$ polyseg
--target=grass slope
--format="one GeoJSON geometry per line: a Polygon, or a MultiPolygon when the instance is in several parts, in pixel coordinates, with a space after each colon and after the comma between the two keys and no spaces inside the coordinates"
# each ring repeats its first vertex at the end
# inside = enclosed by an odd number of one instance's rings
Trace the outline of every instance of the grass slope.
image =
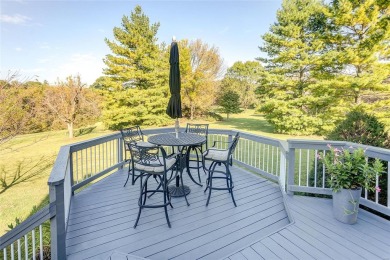
{"type": "MultiPolygon", "coordinates": [[[[98,127],[92,132],[70,139],[67,136],[66,131],[55,131],[18,136],[0,147],[0,170],[2,166],[7,171],[14,171],[18,161],[24,161],[25,164],[37,162],[43,156],[54,161],[57,154],[61,146],[101,136],[110,133],[98,127]]],[[[0,194],[0,236],[4,234],[7,230],[7,224],[14,223],[16,216],[22,220],[26,219],[34,206],[39,207],[46,204],[48,199],[48,189],[47,182],[51,169],[51,167],[41,173],[37,178],[12,187],[0,194]]],[[[219,122],[197,121],[189,121],[185,119],[180,119],[180,125],[184,128],[187,122],[196,123],[210,123],[210,128],[233,129],[249,132],[264,136],[280,139],[294,138],[321,139],[317,136],[292,136],[273,133],[273,129],[262,116],[254,113],[254,110],[247,110],[242,113],[237,115],[231,115],[230,119],[219,122]]],[[[171,123],[174,124],[174,119],[171,123]]]]}

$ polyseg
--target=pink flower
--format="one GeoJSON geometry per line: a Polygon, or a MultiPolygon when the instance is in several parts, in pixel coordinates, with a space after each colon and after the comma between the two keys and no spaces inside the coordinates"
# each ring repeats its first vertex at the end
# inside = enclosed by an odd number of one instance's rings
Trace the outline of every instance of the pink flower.
{"type": "Polygon", "coordinates": [[[322,159],[321,154],[318,154],[316,155],[317,159],[321,160],[322,159]]]}
{"type": "Polygon", "coordinates": [[[381,192],[381,188],[377,186],[376,188],[375,186],[375,189],[377,192],[381,192]]]}

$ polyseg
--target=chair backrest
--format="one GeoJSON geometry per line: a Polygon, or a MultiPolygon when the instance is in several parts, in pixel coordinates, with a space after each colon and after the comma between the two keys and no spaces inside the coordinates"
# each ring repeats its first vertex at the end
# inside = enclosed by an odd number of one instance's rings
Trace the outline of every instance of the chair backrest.
{"type": "Polygon", "coordinates": [[[229,152],[230,155],[234,153],[236,147],[240,138],[239,132],[238,134],[237,132],[231,144],[230,143],[229,152]]]}
{"type": "MultiPolygon", "coordinates": [[[[125,144],[134,142],[143,141],[144,139],[143,134],[140,127],[137,125],[138,126],[134,126],[127,128],[121,129],[120,131],[122,135],[123,140],[125,144]]],[[[128,148],[127,146],[126,149],[128,148]]]]}
{"type": "Polygon", "coordinates": [[[205,136],[207,140],[208,133],[208,130],[209,124],[195,124],[187,123],[186,129],[185,132],[188,133],[192,133],[205,136]]]}
{"type": "MultiPolygon", "coordinates": [[[[144,146],[140,146],[135,143],[136,142],[132,142],[127,144],[131,154],[133,162],[144,166],[156,167],[165,166],[166,162],[166,153],[163,147],[157,146],[147,146],[149,147],[144,146]]],[[[146,170],[145,171],[147,172],[147,168],[145,168],[146,170]]]]}

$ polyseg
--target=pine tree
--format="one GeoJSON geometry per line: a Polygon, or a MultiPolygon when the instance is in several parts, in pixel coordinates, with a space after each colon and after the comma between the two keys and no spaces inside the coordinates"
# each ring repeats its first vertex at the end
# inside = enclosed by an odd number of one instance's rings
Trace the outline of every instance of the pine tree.
{"type": "Polygon", "coordinates": [[[314,73],[320,62],[320,52],[323,48],[323,42],[319,36],[319,31],[322,27],[323,20],[323,4],[316,0],[284,0],[281,8],[277,13],[277,22],[271,26],[269,32],[263,35],[264,45],[259,49],[267,54],[267,58],[259,58],[265,65],[265,72],[262,76],[261,87],[257,90],[265,96],[260,110],[266,113],[267,120],[274,126],[276,131],[294,134],[313,134],[320,130],[326,116],[323,112],[329,103],[330,96],[323,92],[319,92],[314,88],[316,81],[314,73]]]}
{"type": "Polygon", "coordinates": [[[112,41],[107,39],[105,41],[111,50],[113,54],[108,54],[104,60],[107,67],[104,71],[105,77],[98,79],[93,86],[106,91],[102,91],[106,97],[105,108],[103,112],[103,122],[111,129],[117,129],[131,125],[167,125],[170,121],[169,117],[165,114],[166,107],[168,103],[168,92],[169,60],[168,51],[165,45],[158,45],[156,35],[159,27],[159,23],[150,24],[149,18],[143,13],[140,6],[136,6],[130,17],[123,15],[121,27],[115,27],[113,30],[115,40],[112,41]]]}
{"type": "Polygon", "coordinates": [[[389,117],[390,113],[382,113],[386,106],[389,111],[390,103],[390,83],[385,80],[390,77],[390,63],[384,61],[390,57],[390,6],[388,2],[379,0],[366,0],[362,1],[350,0],[335,0],[328,6],[330,22],[326,40],[328,52],[324,54],[323,58],[330,61],[327,68],[329,78],[333,77],[332,85],[335,89],[335,95],[342,98],[350,104],[350,110],[357,106],[364,106],[366,110],[371,111],[384,117],[389,117]]]}

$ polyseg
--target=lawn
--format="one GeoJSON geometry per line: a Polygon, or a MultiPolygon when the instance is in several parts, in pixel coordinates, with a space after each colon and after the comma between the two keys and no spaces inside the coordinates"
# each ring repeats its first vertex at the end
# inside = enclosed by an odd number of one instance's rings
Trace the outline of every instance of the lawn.
{"type": "MultiPolygon", "coordinates": [[[[66,131],[55,131],[18,136],[10,141],[2,145],[0,153],[0,170],[3,166],[6,172],[14,172],[19,162],[23,161],[23,166],[27,167],[37,162],[43,158],[53,162],[61,146],[89,139],[108,134],[110,131],[105,130],[100,126],[90,132],[72,139],[68,139],[66,131]]],[[[26,219],[34,206],[39,206],[47,203],[48,191],[47,181],[51,170],[50,166],[49,168],[43,171],[35,178],[14,186],[0,193],[0,235],[3,235],[8,229],[7,225],[15,222],[15,218],[26,219]]],[[[236,129],[278,139],[298,138],[307,139],[319,139],[322,137],[314,136],[292,136],[273,133],[273,129],[265,120],[261,115],[255,114],[254,110],[247,110],[242,113],[237,115],[231,115],[231,119],[218,122],[198,121],[189,121],[185,119],[180,119],[180,125],[184,128],[187,122],[198,123],[208,122],[211,128],[236,129]]]]}

